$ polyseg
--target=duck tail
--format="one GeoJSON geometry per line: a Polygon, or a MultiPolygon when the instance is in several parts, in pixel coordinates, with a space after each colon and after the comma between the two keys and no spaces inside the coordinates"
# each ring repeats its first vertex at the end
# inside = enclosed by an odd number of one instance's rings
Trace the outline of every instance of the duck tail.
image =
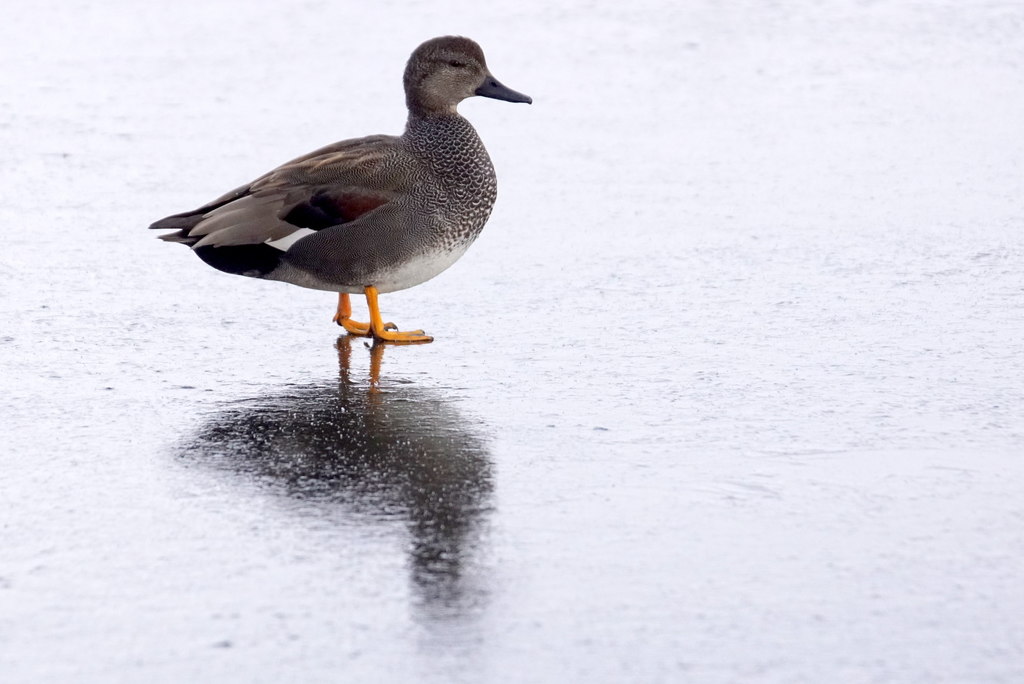
{"type": "Polygon", "coordinates": [[[199,237],[190,237],[189,234],[192,228],[202,220],[203,216],[199,216],[187,223],[179,220],[171,221],[178,217],[169,217],[157,222],[150,226],[150,229],[174,229],[174,232],[158,236],[161,240],[170,242],[179,243],[191,246],[198,242],[199,237]]]}
{"type": "Polygon", "coordinates": [[[192,246],[203,236],[190,237],[188,233],[212,211],[230,203],[248,194],[250,186],[246,185],[238,188],[197,209],[172,215],[157,221],[149,226],[149,230],[172,230],[176,232],[158,236],[164,241],[181,243],[192,246]]]}
{"type": "Polygon", "coordinates": [[[170,216],[155,222],[148,227],[152,230],[173,230],[174,232],[158,236],[161,240],[189,245],[193,245],[201,238],[188,236],[191,230],[204,219],[204,212],[189,212],[170,216]]]}

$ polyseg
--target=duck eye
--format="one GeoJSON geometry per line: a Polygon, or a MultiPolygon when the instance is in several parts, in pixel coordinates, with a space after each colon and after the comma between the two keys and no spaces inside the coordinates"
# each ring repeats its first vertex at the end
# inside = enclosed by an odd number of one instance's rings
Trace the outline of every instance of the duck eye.
{"type": "Polygon", "coordinates": [[[467,63],[457,60],[452,60],[448,62],[450,66],[456,68],[463,68],[467,66],[467,63]]]}

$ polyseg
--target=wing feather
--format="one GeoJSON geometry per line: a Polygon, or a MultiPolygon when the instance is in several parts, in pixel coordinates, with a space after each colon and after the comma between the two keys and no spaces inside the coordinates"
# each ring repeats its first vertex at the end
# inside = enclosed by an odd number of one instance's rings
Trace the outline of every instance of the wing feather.
{"type": "MultiPolygon", "coordinates": [[[[397,165],[392,163],[402,153],[397,147],[397,138],[390,136],[374,136],[332,144],[288,162],[259,178],[249,185],[240,187],[193,211],[175,215],[154,223],[151,228],[177,230],[162,238],[191,244],[194,248],[250,245],[280,240],[302,229],[317,230],[350,222],[392,201],[411,186],[410,174],[393,172],[397,165]]],[[[402,160],[407,168],[416,162],[407,157],[402,160]]]]}

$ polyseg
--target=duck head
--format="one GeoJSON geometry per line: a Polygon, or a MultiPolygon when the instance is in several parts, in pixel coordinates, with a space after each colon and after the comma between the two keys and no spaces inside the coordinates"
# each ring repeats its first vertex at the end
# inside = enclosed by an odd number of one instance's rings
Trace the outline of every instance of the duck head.
{"type": "Polygon", "coordinates": [[[430,39],[417,48],[411,56],[405,70],[404,81],[407,103],[410,111],[425,115],[442,115],[455,113],[458,103],[467,98],[476,95],[513,102],[532,103],[532,98],[509,88],[500,83],[488,70],[483,52],[479,45],[468,38],[452,36],[430,39]]]}

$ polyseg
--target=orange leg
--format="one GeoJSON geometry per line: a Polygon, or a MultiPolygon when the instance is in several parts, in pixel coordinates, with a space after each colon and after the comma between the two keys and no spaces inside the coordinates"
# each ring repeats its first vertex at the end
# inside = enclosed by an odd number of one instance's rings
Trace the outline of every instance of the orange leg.
{"type": "MultiPolygon", "coordinates": [[[[349,293],[339,293],[339,298],[337,310],[335,315],[332,320],[344,328],[350,334],[358,336],[368,337],[372,336],[371,328],[369,323],[363,323],[351,319],[352,309],[349,293]]],[[[389,322],[384,324],[384,329],[396,330],[397,328],[394,323],[389,322]]]]}
{"type": "Polygon", "coordinates": [[[364,289],[370,316],[369,329],[375,339],[381,341],[397,343],[424,343],[433,341],[432,337],[424,334],[422,330],[418,330],[406,332],[401,332],[391,323],[384,323],[380,313],[378,301],[378,293],[375,287],[367,286],[364,289]]]}

